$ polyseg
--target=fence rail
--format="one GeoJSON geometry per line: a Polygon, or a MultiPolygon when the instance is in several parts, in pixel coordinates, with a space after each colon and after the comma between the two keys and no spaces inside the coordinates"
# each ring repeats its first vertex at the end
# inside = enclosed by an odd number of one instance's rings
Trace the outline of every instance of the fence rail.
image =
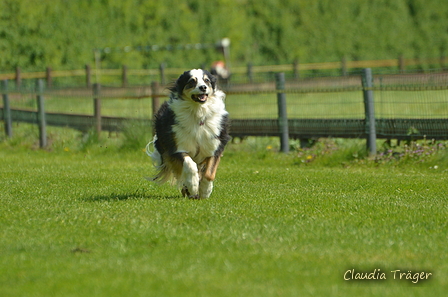
{"type": "MultiPolygon", "coordinates": [[[[250,63],[246,66],[236,66],[231,68],[231,72],[235,77],[237,83],[244,77],[243,81],[253,82],[255,74],[284,72],[288,73],[292,73],[295,78],[299,78],[302,71],[339,70],[341,74],[346,75],[351,70],[365,68],[389,68],[403,72],[410,67],[425,68],[432,64],[436,68],[443,68],[447,66],[448,61],[445,57],[420,59],[410,58],[404,58],[401,56],[396,59],[349,61],[344,58],[340,61],[332,62],[310,63],[300,63],[297,59],[290,64],[274,65],[263,65],[255,66],[250,63]]],[[[85,77],[86,86],[91,87],[93,81],[97,83],[101,83],[101,77],[121,77],[121,86],[128,86],[128,81],[130,77],[151,77],[163,84],[167,82],[167,76],[171,77],[175,77],[185,70],[182,68],[166,68],[163,62],[158,68],[152,69],[129,69],[125,64],[119,69],[96,69],[86,65],[84,69],[66,70],[54,70],[50,67],[46,67],[45,71],[31,72],[22,72],[20,68],[16,68],[15,73],[0,73],[0,80],[14,80],[18,89],[24,79],[45,79],[47,86],[51,87],[53,83],[53,78],[85,77]]]]}
{"type": "MultiPolygon", "coordinates": [[[[397,139],[448,139],[448,72],[431,73],[375,75],[370,78],[360,74],[343,77],[318,77],[310,79],[286,80],[280,83],[271,82],[234,85],[227,89],[227,106],[231,114],[231,135],[235,137],[258,136],[279,136],[287,131],[287,138],[307,139],[322,137],[365,138],[374,143],[376,138],[397,139]],[[274,109],[280,109],[285,106],[283,113],[277,113],[274,109]],[[371,99],[367,98],[366,93],[371,93],[371,99]],[[365,83],[367,78],[372,84],[365,83]],[[271,116],[265,117],[266,112],[271,116]]],[[[5,134],[12,134],[11,121],[36,124],[69,127],[82,131],[87,131],[95,128],[99,131],[121,131],[129,121],[142,123],[151,127],[151,116],[160,104],[159,99],[165,99],[167,94],[159,84],[155,83],[150,86],[137,88],[100,88],[96,86],[91,88],[51,89],[26,93],[8,90],[7,81],[3,81],[2,86],[3,105],[0,109],[0,120],[4,120],[5,134]],[[38,99],[43,103],[43,97],[50,97],[53,103],[58,104],[62,102],[75,100],[74,97],[83,99],[84,105],[90,101],[90,106],[95,106],[92,113],[79,112],[54,112],[45,104],[46,112],[29,108],[31,97],[38,99]],[[123,116],[123,103],[145,100],[152,102],[145,107],[146,117],[123,116]],[[101,112],[103,108],[114,100],[119,100],[118,113],[113,115],[101,112]],[[12,105],[9,101],[21,102],[26,106],[12,105]]]]}

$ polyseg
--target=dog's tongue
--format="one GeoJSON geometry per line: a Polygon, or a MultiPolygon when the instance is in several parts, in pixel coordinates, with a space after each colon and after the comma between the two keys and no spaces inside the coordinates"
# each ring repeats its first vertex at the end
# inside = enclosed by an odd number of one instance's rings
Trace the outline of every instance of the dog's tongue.
{"type": "Polygon", "coordinates": [[[200,94],[202,95],[198,95],[198,99],[201,101],[206,101],[207,97],[207,95],[205,94],[200,94]]]}

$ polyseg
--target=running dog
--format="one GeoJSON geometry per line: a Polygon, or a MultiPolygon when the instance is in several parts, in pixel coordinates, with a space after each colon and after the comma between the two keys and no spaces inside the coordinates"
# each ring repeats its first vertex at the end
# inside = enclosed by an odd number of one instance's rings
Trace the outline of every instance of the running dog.
{"type": "Polygon", "coordinates": [[[208,198],[212,192],[217,169],[224,149],[230,138],[228,133],[229,125],[229,115],[225,108],[225,93],[217,88],[217,79],[206,70],[194,69],[189,71],[185,71],[169,89],[170,93],[169,100],[162,105],[155,116],[155,137],[147,146],[146,150],[158,171],[156,176],[152,180],[162,183],[168,181],[177,182],[181,189],[182,196],[197,199],[208,198]],[[154,149],[151,153],[149,146],[153,143],[154,149]]]}

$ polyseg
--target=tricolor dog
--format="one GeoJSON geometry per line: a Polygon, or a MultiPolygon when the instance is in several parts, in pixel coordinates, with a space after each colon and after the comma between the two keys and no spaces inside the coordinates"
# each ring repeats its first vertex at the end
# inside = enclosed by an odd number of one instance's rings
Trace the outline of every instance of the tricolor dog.
{"type": "Polygon", "coordinates": [[[207,71],[199,69],[194,69],[183,73],[170,89],[170,99],[162,105],[155,116],[155,135],[153,141],[147,145],[147,152],[152,159],[159,173],[152,179],[161,183],[168,181],[177,181],[183,195],[190,198],[201,199],[209,197],[213,189],[213,183],[223,150],[230,138],[228,132],[229,122],[228,113],[225,108],[225,93],[217,88],[216,78],[207,71]],[[151,152],[149,148],[152,143],[155,149],[151,152]]]}

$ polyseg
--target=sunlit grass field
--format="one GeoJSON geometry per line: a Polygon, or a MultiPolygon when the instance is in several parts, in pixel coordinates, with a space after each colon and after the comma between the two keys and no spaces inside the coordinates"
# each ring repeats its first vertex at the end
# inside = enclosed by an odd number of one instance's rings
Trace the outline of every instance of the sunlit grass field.
{"type": "MultiPolygon", "coordinates": [[[[12,140],[0,134],[0,197],[2,204],[0,211],[0,296],[434,296],[441,296],[448,290],[447,227],[448,158],[445,144],[426,144],[413,148],[388,148],[378,141],[380,156],[376,159],[367,157],[364,140],[342,140],[330,145],[319,143],[310,151],[295,146],[288,155],[278,153],[278,140],[271,138],[251,138],[229,145],[220,166],[214,192],[209,200],[197,201],[182,198],[178,190],[167,185],[156,185],[143,178],[154,174],[149,158],[143,152],[144,145],[151,139],[149,127],[130,127],[122,133],[103,133],[98,141],[94,133],[82,134],[71,129],[48,127],[49,148],[38,150],[38,129],[33,125],[14,123],[12,140]],[[377,270],[385,273],[386,280],[345,280],[346,272],[353,269],[357,272],[371,273],[377,270]],[[429,280],[394,279],[394,270],[415,273],[431,273],[429,280]]],[[[362,94],[358,92],[287,94],[288,117],[329,118],[363,118],[362,94]]],[[[446,91],[428,91],[428,94],[412,92],[376,92],[376,108],[379,116],[428,117],[445,117],[448,112],[446,91]]],[[[228,95],[226,103],[232,118],[277,118],[276,94],[228,95]]],[[[151,119],[151,99],[113,99],[103,98],[102,115],[151,119]]],[[[65,97],[46,97],[47,112],[93,114],[93,98],[65,97]]],[[[12,102],[11,107],[36,109],[34,96],[23,96],[12,102]]]]}
{"type": "Polygon", "coordinates": [[[48,133],[53,140],[51,149],[39,150],[29,144],[34,136],[23,132],[12,140],[1,139],[0,148],[1,167],[0,176],[1,199],[0,218],[0,296],[442,296],[448,290],[447,225],[448,162],[445,154],[424,163],[410,161],[400,165],[356,162],[345,162],[344,155],[354,158],[355,151],[360,149],[358,142],[339,144],[356,149],[343,151],[331,162],[301,162],[308,159],[308,151],[294,151],[287,155],[278,153],[277,139],[250,138],[242,143],[229,145],[220,165],[214,191],[210,199],[199,201],[182,198],[178,190],[168,185],[156,185],[143,178],[154,173],[142,145],[124,149],[121,139],[110,138],[106,133],[99,142],[90,141],[67,129],[55,128],[48,133]],[[385,273],[386,280],[345,280],[353,269],[357,272],[371,273],[378,270],[385,273]],[[428,280],[394,279],[392,271],[432,273],[428,280]]]}

